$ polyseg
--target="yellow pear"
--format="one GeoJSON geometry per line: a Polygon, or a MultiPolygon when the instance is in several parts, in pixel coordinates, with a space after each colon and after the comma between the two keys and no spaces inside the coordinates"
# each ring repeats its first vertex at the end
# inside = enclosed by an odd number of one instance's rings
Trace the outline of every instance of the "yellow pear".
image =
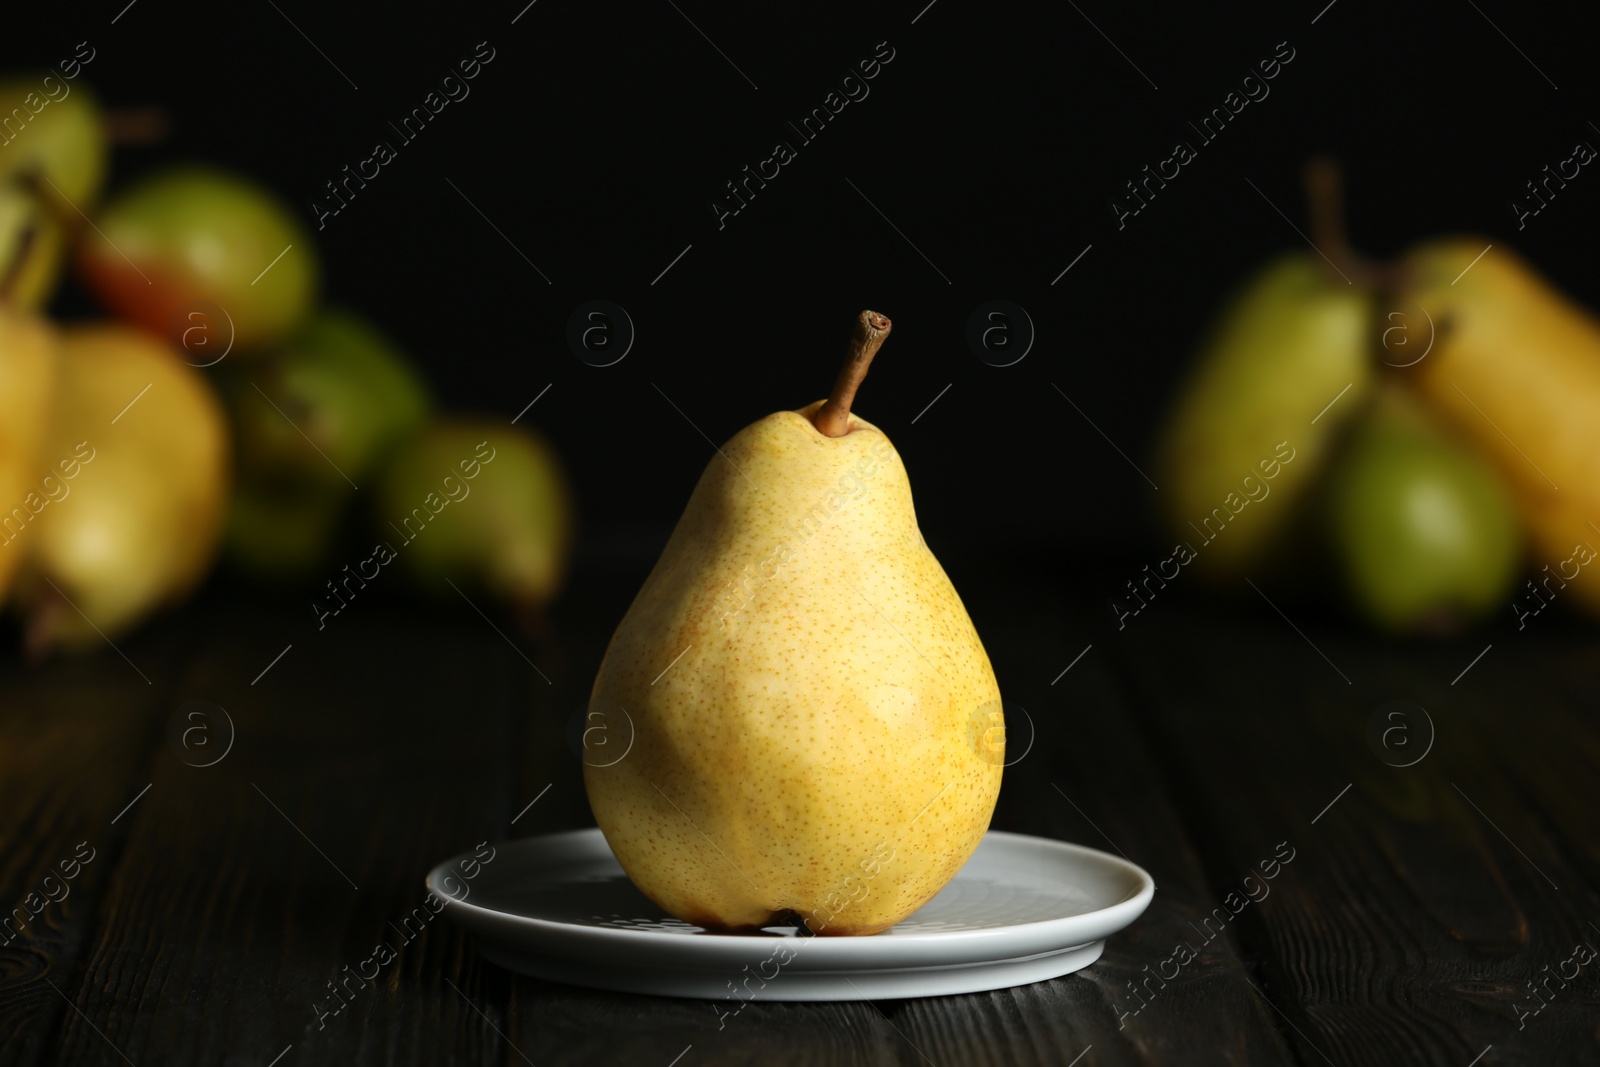
{"type": "Polygon", "coordinates": [[[40,452],[50,411],[55,369],[55,332],[43,320],[0,303],[0,605],[4,602],[25,555],[27,529],[41,504],[44,476],[56,473],[48,468],[53,459],[40,452]]]}
{"type": "Polygon", "coordinates": [[[67,241],[65,229],[37,192],[16,181],[0,181],[0,264],[5,264],[4,302],[13,308],[28,309],[41,307],[54,293],[61,272],[67,241]]]}
{"type": "Polygon", "coordinates": [[[1413,250],[1403,259],[1398,305],[1403,309],[1421,307],[1435,332],[1432,348],[1407,374],[1428,400],[1491,458],[1515,493],[1537,560],[1561,571],[1563,590],[1593,610],[1600,610],[1600,575],[1578,574],[1600,545],[1600,395],[1600,321],[1560,292],[1515,253],[1478,237],[1437,239],[1413,250]]]}
{"type": "Polygon", "coordinates": [[[1001,781],[1005,742],[997,681],[963,603],[919,532],[905,467],[883,431],[848,411],[855,392],[891,323],[881,315],[863,311],[847,363],[829,400],[764,417],[735,435],[708,464],[664,550],[612,639],[593,688],[585,735],[585,782],[595,816],[622,868],[643,892],[673,916],[718,931],[752,930],[793,912],[818,934],[869,934],[888,928],[929,900],[964,864],[987,830],[1001,781]]]}
{"type": "Polygon", "coordinates": [[[44,454],[52,465],[60,463],[60,490],[28,526],[29,579],[23,593],[31,612],[29,638],[34,646],[91,646],[120,633],[189,590],[202,577],[215,554],[225,509],[230,448],[222,407],[206,379],[159,340],[127,326],[90,326],[67,329],[61,334],[55,414],[44,454]]]}

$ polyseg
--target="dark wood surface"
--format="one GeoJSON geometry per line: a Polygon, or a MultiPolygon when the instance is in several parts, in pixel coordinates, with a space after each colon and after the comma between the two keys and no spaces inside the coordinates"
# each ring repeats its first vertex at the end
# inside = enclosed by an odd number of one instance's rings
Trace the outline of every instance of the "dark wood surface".
{"type": "Polygon", "coordinates": [[[444,919],[427,925],[367,987],[339,1002],[327,990],[423,902],[422,876],[435,861],[479,844],[590,824],[577,759],[564,738],[639,574],[621,568],[576,582],[552,638],[536,647],[462,603],[359,602],[319,632],[310,612],[220,592],[85,661],[0,665],[0,904],[25,908],[66,886],[0,952],[0,1063],[11,1064],[648,1064],[1426,1064],[1447,1067],[1600,1063],[1600,958],[1563,983],[1576,947],[1600,945],[1600,663],[1594,631],[1555,619],[1539,633],[1490,630],[1448,643],[1386,646],[1334,620],[1250,602],[1158,601],[1120,631],[1092,594],[1119,583],[1106,574],[1056,584],[1029,573],[955,573],[1007,694],[1011,757],[1033,746],[1008,773],[994,825],[1118,852],[1149,869],[1159,885],[1151,909],[1083,973],[981,995],[858,1004],[752,1004],[722,1026],[709,1003],[609,993],[523,978],[482,962],[471,940],[444,919]],[[1382,719],[1394,699],[1421,705],[1432,722],[1382,719]],[[94,855],[68,882],[45,880],[87,849],[94,855]],[[1374,718],[1406,728],[1375,747],[1368,734],[1374,718]],[[189,700],[227,710],[200,720],[183,719],[189,700]],[[1163,963],[1181,942],[1200,949],[1183,967],[1163,963]],[[1229,919],[1209,942],[1196,932],[1217,914],[1229,919]]]}

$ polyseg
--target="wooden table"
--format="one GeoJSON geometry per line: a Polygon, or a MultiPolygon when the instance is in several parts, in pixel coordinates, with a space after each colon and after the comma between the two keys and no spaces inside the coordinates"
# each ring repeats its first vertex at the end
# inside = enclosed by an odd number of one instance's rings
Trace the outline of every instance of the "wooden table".
{"type": "Polygon", "coordinates": [[[1553,1065],[1600,1062],[1600,885],[1600,666],[1594,632],[1553,616],[1439,645],[1388,647],[1289,603],[1287,619],[1257,599],[1222,606],[1171,592],[1119,629],[1103,598],[1121,582],[1108,570],[1068,578],[1046,563],[1005,573],[953,567],[1007,695],[1012,757],[1033,746],[1009,771],[994,826],[1118,851],[1152,871],[1159,889],[1149,911],[1082,974],[983,995],[883,1003],[750,1005],[722,1029],[709,1003],[607,993],[524,978],[483,963],[469,938],[447,922],[432,923],[359,992],[332,1002],[329,984],[360,964],[422,900],[426,868],[478,844],[590,823],[566,723],[581,710],[607,636],[643,574],[639,568],[591,569],[576,578],[551,642],[514,646],[469,605],[360,599],[319,633],[310,608],[217,593],[88,661],[0,668],[0,906],[22,906],[27,923],[0,951],[0,1060],[7,1064],[633,1064],[1309,1064],[1553,1065]]]}

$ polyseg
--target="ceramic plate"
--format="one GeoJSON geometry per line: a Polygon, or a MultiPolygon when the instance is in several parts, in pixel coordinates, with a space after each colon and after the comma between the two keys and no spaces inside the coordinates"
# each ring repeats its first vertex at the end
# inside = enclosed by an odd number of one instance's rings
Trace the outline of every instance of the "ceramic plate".
{"type": "Polygon", "coordinates": [[[1090,848],[1029,836],[991,830],[964,868],[928,904],[886,932],[864,938],[800,936],[793,926],[775,926],[751,935],[715,934],[663,914],[627,879],[597,828],[506,842],[469,882],[455,868],[471,854],[436,866],[425,880],[430,893],[447,901],[444,912],[478,936],[482,956],[509,969],[545,979],[626,992],[713,999],[812,1001],[887,999],[974,992],[1045,980],[1080,969],[1097,960],[1107,937],[1131,924],[1147,908],[1156,888],[1150,874],[1130,862],[1090,848]]]}

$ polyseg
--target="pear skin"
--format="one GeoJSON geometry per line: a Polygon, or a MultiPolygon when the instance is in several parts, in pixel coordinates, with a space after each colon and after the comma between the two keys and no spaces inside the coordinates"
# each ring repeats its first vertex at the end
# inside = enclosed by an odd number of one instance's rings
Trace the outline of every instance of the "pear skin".
{"type": "Polygon", "coordinates": [[[1348,594],[1355,607],[1376,627],[1394,633],[1446,633],[1507,603],[1522,559],[1521,533],[1510,493],[1487,460],[1443,429],[1410,390],[1386,374],[1369,409],[1361,414],[1335,464],[1327,488],[1328,526],[1348,594]]]}
{"type": "Polygon", "coordinates": [[[418,586],[454,599],[461,589],[485,589],[498,599],[532,612],[530,622],[560,591],[572,545],[575,521],[571,492],[556,449],[531,429],[472,416],[446,416],[423,428],[402,444],[382,469],[374,495],[377,534],[397,548],[400,569],[418,586]]]}
{"type": "Polygon", "coordinates": [[[226,505],[230,443],[221,405],[205,378],[162,342],[128,326],[86,326],[62,331],[55,412],[44,455],[51,465],[70,460],[76,475],[63,480],[67,493],[46,505],[26,531],[29,569],[22,596],[30,610],[29,641],[35,649],[97,647],[189,591],[205,573],[216,552],[226,505]]]}
{"type": "Polygon", "coordinates": [[[55,385],[56,337],[51,327],[39,318],[0,305],[0,604],[4,603],[27,551],[30,526],[42,498],[44,476],[60,474],[53,469],[54,457],[45,455],[43,448],[55,385]]]}
{"type": "Polygon", "coordinates": [[[59,78],[48,78],[55,83],[55,93],[47,91],[45,71],[0,80],[0,114],[9,119],[0,148],[0,179],[38,175],[39,186],[63,218],[77,218],[77,211],[92,212],[108,170],[110,152],[103,112],[98,101],[83,82],[73,86],[59,78]],[[26,122],[18,123],[18,115],[26,117],[26,122]]]}
{"type": "Polygon", "coordinates": [[[1256,573],[1296,517],[1296,509],[1333,452],[1343,422],[1360,407],[1371,386],[1371,300],[1365,289],[1341,282],[1317,256],[1295,253],[1275,259],[1247,282],[1211,335],[1170,417],[1158,454],[1159,499],[1170,534],[1197,550],[1196,569],[1215,580],[1256,573]]]}
{"type": "Polygon", "coordinates": [[[4,264],[7,276],[4,303],[15,309],[36,309],[47,303],[56,290],[64,260],[67,242],[66,232],[58,218],[35,190],[15,181],[0,180],[0,264],[4,264]]]}
{"type": "Polygon", "coordinates": [[[1465,237],[1432,241],[1411,251],[1402,263],[1401,307],[1421,306],[1434,325],[1434,344],[1428,355],[1406,372],[1430,404],[1489,456],[1515,494],[1537,562],[1558,570],[1565,562],[1563,595],[1600,612],[1600,575],[1578,570],[1575,555],[1590,559],[1600,544],[1600,483],[1594,459],[1600,455],[1600,321],[1560,292],[1515,253],[1481,238],[1465,237]]]}
{"type": "Polygon", "coordinates": [[[97,233],[80,242],[77,259],[80,275],[99,300],[124,320],[139,324],[156,334],[176,341],[177,326],[196,300],[220,306],[232,327],[236,353],[241,356],[262,351],[291,336],[313,309],[320,282],[320,267],[311,237],[296,213],[255,182],[215,168],[179,167],[142,180],[108,200],[96,222],[97,233]]]}
{"type": "Polygon", "coordinates": [[[822,403],[765,417],[735,435],[705,469],[668,544],[611,640],[593,690],[588,721],[609,735],[606,746],[586,746],[584,779],[595,816],[622,867],[643,892],[673,916],[716,931],[755,930],[792,911],[819,935],[871,934],[890,927],[928,901],[966,863],[988,827],[1001,782],[1004,748],[998,684],[983,647],[955,590],[918,530],[906,469],[883,431],[851,413],[843,436],[825,437],[812,421],[822,403]]]}
{"type": "Polygon", "coordinates": [[[390,339],[364,318],[341,309],[325,308],[315,313],[283,348],[258,365],[248,365],[228,397],[242,480],[257,485],[274,482],[310,489],[348,488],[347,477],[357,484],[425,421],[433,405],[421,376],[390,339]]]}

